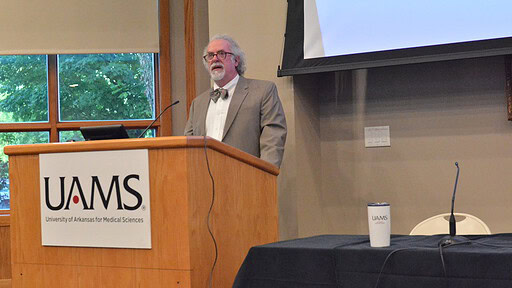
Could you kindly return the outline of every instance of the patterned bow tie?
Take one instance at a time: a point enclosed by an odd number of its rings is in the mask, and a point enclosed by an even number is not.
[[[216,103],[219,98],[226,99],[228,96],[228,90],[222,88],[218,88],[210,92],[210,98]]]

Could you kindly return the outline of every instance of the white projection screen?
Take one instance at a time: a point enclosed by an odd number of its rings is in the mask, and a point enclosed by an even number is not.
[[[281,72],[281,76],[288,75],[403,64],[508,54],[512,54],[512,18],[509,14],[512,10],[512,0],[477,0],[473,1],[453,0],[406,1],[402,0],[350,0],[289,0],[285,48]],[[286,51],[294,49],[303,51]]]

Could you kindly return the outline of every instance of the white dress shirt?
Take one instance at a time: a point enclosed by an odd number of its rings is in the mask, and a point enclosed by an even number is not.
[[[206,135],[215,139],[222,142],[223,133],[229,107],[232,97],[235,91],[236,85],[239,79],[239,75],[236,75],[232,80],[223,87],[219,87],[215,82],[213,89],[222,88],[228,90],[228,97],[225,99],[219,98],[216,103],[210,99],[210,101],[207,113],[205,126],[206,128]]]

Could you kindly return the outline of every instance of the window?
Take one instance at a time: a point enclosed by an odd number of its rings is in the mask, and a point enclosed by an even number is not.
[[[157,61],[154,53],[125,53],[121,54],[34,55],[0,56],[0,146],[2,150],[0,156],[0,209],[9,209],[9,200],[8,157],[2,152],[5,145],[74,141],[82,141],[83,139],[78,129],[83,126],[122,124],[126,126],[131,137],[137,137],[151,122],[155,115],[155,108],[160,100],[156,94]],[[147,132],[144,137],[154,137],[161,123],[157,122],[154,129]]]

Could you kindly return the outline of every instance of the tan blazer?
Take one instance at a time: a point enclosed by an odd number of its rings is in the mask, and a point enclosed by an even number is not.
[[[222,142],[237,148],[269,162],[279,167],[282,160],[287,131],[285,115],[274,83],[268,81],[249,79],[240,76],[232,99],[229,107],[223,134]],[[204,136],[206,116],[210,100],[209,96],[211,89],[199,95],[191,104],[190,111],[184,134],[188,136]]]

